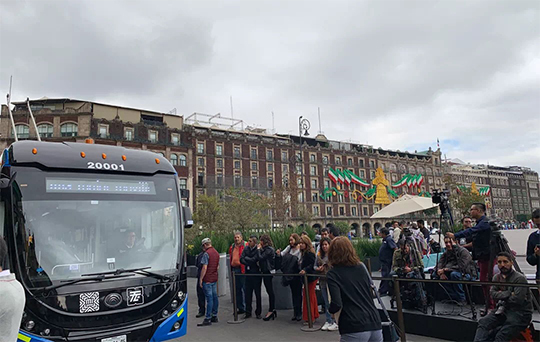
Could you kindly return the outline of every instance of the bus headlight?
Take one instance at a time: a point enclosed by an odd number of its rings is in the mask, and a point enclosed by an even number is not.
[[[47,328],[43,330],[41,334],[43,336],[49,336],[50,332],[50,330],[51,329]]]
[[[171,304],[171,309],[174,310],[177,308],[179,303],[178,300],[176,300],[176,299],[172,301]]]
[[[186,300],[185,299],[185,293],[183,291],[179,291],[178,294],[178,298],[182,301]]]
[[[180,326],[180,322],[175,322],[173,326],[173,329],[176,330],[180,329],[181,325]]]
[[[163,310],[162,315],[163,318],[165,318],[169,316],[169,311],[167,310]]]

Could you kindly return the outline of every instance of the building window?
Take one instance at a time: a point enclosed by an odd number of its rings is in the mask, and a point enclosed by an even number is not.
[[[187,159],[185,155],[180,155],[179,158],[179,165],[182,166],[187,166]]]
[[[219,168],[223,168],[223,159],[217,159],[216,164],[217,162],[217,167]]]
[[[205,162],[204,158],[200,157],[199,157],[197,162],[198,166],[203,167],[205,166]]]
[[[288,172],[288,165],[284,164],[282,166],[282,172],[283,174],[287,174]]]
[[[252,162],[251,165],[251,169],[253,170],[257,170],[257,163],[256,162]]]
[[[310,175],[312,176],[316,176],[317,174],[317,167],[315,166],[310,166]]]
[[[320,216],[319,206],[313,206],[313,215],[318,216]]]
[[[270,176],[268,178],[268,188],[272,189],[273,187],[273,178],[274,177]]]
[[[312,202],[318,202],[318,197],[319,197],[318,193],[314,192],[312,194]]]
[[[258,180],[257,176],[252,176],[251,179],[251,184],[252,188],[257,188],[258,186]]]
[[[341,165],[341,157],[336,157],[335,160],[335,164],[337,165]]]
[[[187,179],[179,179],[179,188],[182,189],[187,189]]]
[[[325,188],[329,189],[331,185],[329,180],[325,180],[324,182]]]
[[[314,154],[310,154],[310,161],[311,163],[315,163],[316,161],[316,155]]]
[[[250,154],[251,159],[257,159],[257,149],[252,148]]]
[[[132,141],[133,139],[133,128],[125,128],[124,133],[124,137],[126,141]]]
[[[241,187],[242,185],[241,176],[239,175],[235,175],[234,178],[234,186],[237,187]]]
[[[371,171],[371,179],[375,179],[375,171]]]
[[[317,189],[317,181],[316,179],[312,179],[311,182],[311,188],[313,189]]]
[[[282,163],[283,162],[288,162],[288,153],[286,151],[282,151],[281,154]]]
[[[368,208],[366,207],[361,208],[363,209],[363,214],[364,216],[368,216]]]
[[[327,206],[326,209],[326,215],[328,216],[332,216],[332,208],[331,206]]]
[[[365,171],[364,170],[360,170],[360,176],[361,178],[365,178]]]
[[[197,142],[197,153],[200,154],[204,154],[204,143],[199,142],[198,144]]]
[[[339,207],[339,215],[341,216],[345,216],[345,208],[343,207]]]
[[[218,156],[222,156],[223,154],[223,146],[221,145],[216,145],[216,155]]]
[[[348,165],[349,166],[353,166],[353,159],[349,158],[348,159],[348,163],[347,161]]]
[[[234,162],[234,167],[235,169],[239,169],[241,168],[241,164],[240,161],[236,160]]]
[[[29,126],[20,124],[19,124],[15,126],[15,132],[17,133],[17,137],[20,139],[28,139],[29,137]],[[14,136],[13,134],[12,136]]]
[[[171,136],[171,143],[176,146],[178,146],[180,143],[180,136],[179,134],[173,133]]]
[[[238,146],[234,146],[234,158],[241,158],[241,148]]]
[[[359,159],[359,167],[362,167],[363,169],[364,165],[364,160],[363,159]]]
[[[356,207],[352,207],[351,210],[352,217],[353,216],[357,216],[357,209]]]
[[[197,183],[199,186],[203,186],[204,184],[204,172],[200,171],[199,170],[197,179]]]
[[[328,163],[328,156],[323,156],[322,161],[324,165],[327,165]]]
[[[372,159],[370,162],[370,168],[375,168],[375,163]]]
[[[99,125],[99,134],[100,138],[107,138],[108,136],[108,125]]]
[[[171,154],[170,159],[172,165],[178,165],[178,157],[175,153]]]
[[[152,143],[158,142],[157,141],[158,134],[157,131],[152,131],[152,130],[148,132],[149,136],[149,141]]]
[[[53,125],[49,124],[41,124],[37,126],[39,135],[43,138],[49,138],[53,136]]]
[[[272,159],[273,161],[273,151],[271,150],[267,150],[267,160],[271,161]]]
[[[66,123],[62,125],[61,126],[61,136],[64,137],[73,137],[77,136],[78,132],[78,125],[73,123]]]
[[[270,163],[268,164],[267,165],[267,171],[272,172],[274,172],[274,165]]]
[[[223,187],[223,175],[222,173],[218,173],[216,177],[216,182],[217,186],[221,187],[222,185]]]

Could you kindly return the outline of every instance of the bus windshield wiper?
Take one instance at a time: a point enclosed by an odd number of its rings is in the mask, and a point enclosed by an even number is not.
[[[130,274],[114,275],[110,276],[102,275],[98,275],[94,277],[88,278],[82,278],[71,280],[62,281],[60,284],[42,287],[36,288],[30,288],[39,293],[47,292],[66,286],[74,284],[81,282],[92,281],[101,281],[109,279],[123,278],[135,275],[132,273]]]
[[[126,273],[133,273],[147,276],[156,278],[161,280],[168,281],[172,279],[171,277],[167,275],[163,275],[156,273],[148,271],[146,271],[152,267],[139,267],[141,268],[124,269],[122,268],[112,271],[103,272],[99,273],[83,274],[82,276],[93,276],[116,275],[120,275]]]

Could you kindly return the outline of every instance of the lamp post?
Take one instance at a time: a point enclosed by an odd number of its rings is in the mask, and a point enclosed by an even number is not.
[[[300,151],[300,159],[299,157],[300,166],[301,180],[300,182],[302,198],[301,203],[302,201],[302,207],[304,202],[304,175],[303,168],[304,164],[303,161],[302,140],[302,132],[304,132],[304,135],[307,136],[309,135],[310,122],[302,116],[300,116],[299,119],[299,129]],[[305,210],[305,208],[302,209]]]

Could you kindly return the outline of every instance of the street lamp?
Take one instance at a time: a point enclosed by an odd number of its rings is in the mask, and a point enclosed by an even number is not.
[[[302,132],[304,132],[304,135],[307,136],[309,135],[310,122],[302,116],[300,116],[299,119],[299,129],[300,151],[300,156],[299,160],[300,164],[301,180],[300,182],[301,186],[301,192],[302,196],[301,200],[302,204],[305,202],[304,195],[304,176],[303,169],[304,163],[303,163],[302,140]],[[302,210],[306,210],[303,204],[302,206]],[[302,225],[305,225],[304,221]]]

